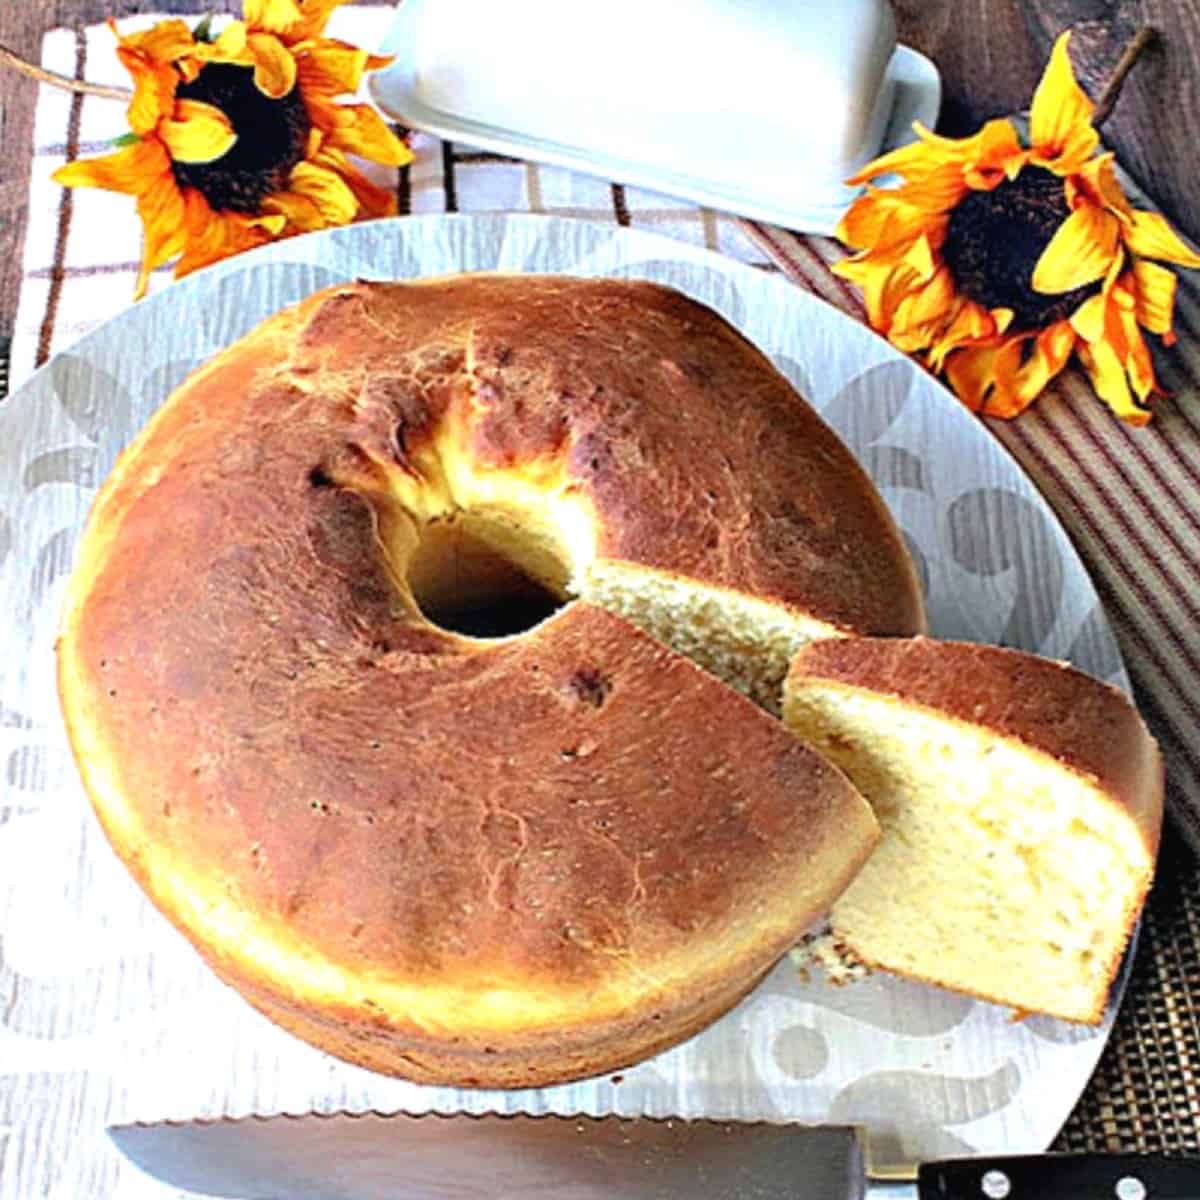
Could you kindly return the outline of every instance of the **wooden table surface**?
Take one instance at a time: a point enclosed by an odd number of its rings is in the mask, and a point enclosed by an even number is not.
[[[942,129],[955,134],[973,130],[984,118],[1025,108],[1053,38],[1069,24],[1078,30],[1076,42],[1093,84],[1104,76],[1132,31],[1142,24],[1152,24],[1162,34],[1137,67],[1105,132],[1127,168],[1187,234],[1200,239],[1200,66],[1200,0],[894,0],[902,40],[932,56],[942,70],[946,91]],[[0,69],[0,345],[12,327],[18,292],[36,84]],[[27,59],[37,61],[43,31],[56,26],[94,23],[111,14],[169,10],[179,12],[236,11],[241,0],[0,0],[0,42]]]

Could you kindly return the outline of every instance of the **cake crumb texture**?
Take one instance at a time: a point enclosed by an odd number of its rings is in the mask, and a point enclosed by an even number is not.
[[[799,653],[786,685],[784,719],[792,729],[842,768],[870,802],[883,831],[880,843],[858,876],[832,907],[833,935],[874,966],[1013,1007],[1089,1024],[1101,1020],[1110,987],[1153,874],[1161,819],[1162,769],[1158,751],[1133,707],[1118,691],[1060,664],[1007,650],[917,639],[910,642],[855,639],[847,646],[813,645]]]

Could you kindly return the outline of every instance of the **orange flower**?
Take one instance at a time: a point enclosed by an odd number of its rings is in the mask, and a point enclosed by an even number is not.
[[[1123,419],[1138,426],[1150,420],[1149,402],[1159,393],[1142,329],[1159,335],[1170,345],[1176,278],[1154,259],[1198,268],[1200,261],[1158,214],[1132,209],[1115,178],[1112,153],[1099,153],[1099,135],[1091,123],[1093,105],[1074,78],[1068,55],[1068,33],[1058,39],[1031,106],[1028,145],[1007,120],[992,120],[970,139],[942,138],[916,124],[917,141],[873,161],[849,182],[867,183],[891,172],[904,177],[901,186],[869,189],[846,212],[836,235],[858,252],[834,269],[863,288],[869,322],[905,353],[922,354],[931,368],[942,373],[970,410],[1009,419],[1023,411],[1076,352],[1100,397]]]
[[[65,186],[95,186],[136,196],[144,231],[143,254],[136,295],[143,296],[150,271],[176,258],[175,277],[276,238],[395,212],[394,197],[368,180],[346,157],[351,154],[391,166],[411,162],[411,153],[368,104],[340,104],[337,97],[356,91],[364,74],[391,61],[321,35],[330,14],[343,0],[244,0],[244,20],[234,20],[210,43],[179,19],[165,20],[144,33],[121,36],[111,20],[120,59],[135,80],[125,144],[112,155],[67,164],[54,175]]]

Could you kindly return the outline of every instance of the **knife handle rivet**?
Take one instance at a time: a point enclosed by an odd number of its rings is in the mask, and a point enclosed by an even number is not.
[[[998,1169],[989,1169],[981,1178],[981,1191],[988,1200],[1003,1200],[1010,1195],[1011,1188],[1011,1180],[1006,1173]],[[1119,1200],[1127,1200],[1124,1196]]]
[[[1115,1195],[1118,1200],[1145,1200],[1148,1194],[1144,1183],[1139,1179],[1133,1176],[1124,1176],[1115,1184]]]

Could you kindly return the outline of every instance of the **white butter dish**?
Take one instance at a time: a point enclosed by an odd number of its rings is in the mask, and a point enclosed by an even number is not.
[[[402,0],[382,49],[396,56],[395,63],[371,77],[372,96],[380,108],[400,123],[483,149],[575,169],[807,232],[829,233],[856,192],[843,181],[882,150],[909,140],[914,118],[933,126],[940,101],[940,79],[931,61],[896,42],[894,17],[886,0],[610,0],[590,6],[557,0]]]

